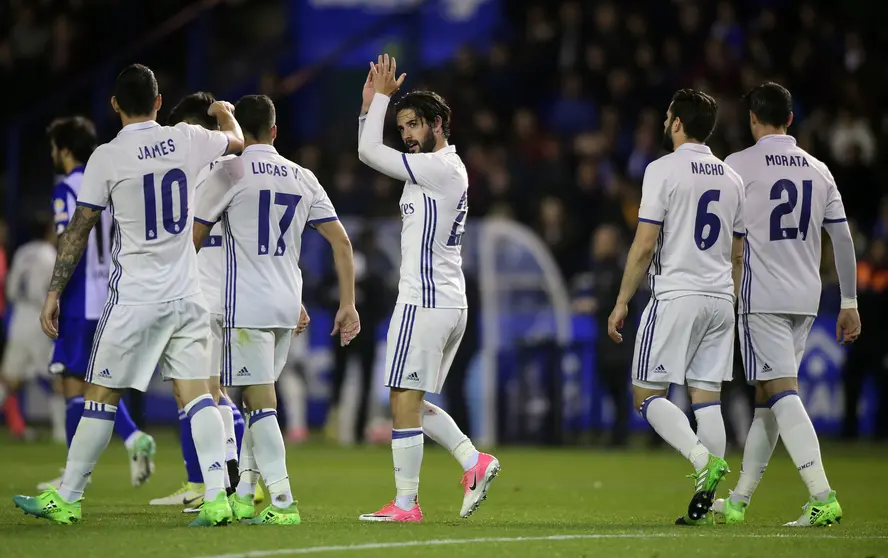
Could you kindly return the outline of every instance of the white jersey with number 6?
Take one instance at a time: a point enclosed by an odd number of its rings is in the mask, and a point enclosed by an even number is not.
[[[794,137],[787,135],[769,135],[763,137],[753,146],[728,157],[726,161],[742,178],[746,195],[745,218],[748,233],[741,290],[740,313],[765,313],[817,315],[821,292],[820,268],[821,254],[821,229],[824,223],[846,221],[844,207],[834,179],[825,165],[797,146]]]
[[[742,183],[739,176],[712,153],[707,145],[685,143],[674,152],[649,164],[644,173],[642,197],[639,213],[639,221],[661,225],[661,231],[649,271],[650,286],[655,300],[667,300],[690,294],[702,294],[734,301],[731,253],[733,236],[744,235]]]
[[[171,127],[161,126],[153,121],[126,125],[112,141],[97,148],[88,161],[77,200],[77,204],[101,210],[109,205],[115,224],[109,285],[109,303],[119,305],[139,305],[171,301],[197,294],[200,290],[196,257],[192,239],[192,211],[197,174],[212,161],[227,151],[229,138],[223,133],[184,123]]]
[[[299,260],[302,234],[305,226],[337,219],[337,215],[326,193],[312,172],[279,155],[272,145],[256,144],[246,148],[241,156],[222,162],[213,169],[199,192],[195,219],[209,227],[222,218],[225,273],[223,287],[225,328],[294,328],[298,324],[301,307],[302,281]]]

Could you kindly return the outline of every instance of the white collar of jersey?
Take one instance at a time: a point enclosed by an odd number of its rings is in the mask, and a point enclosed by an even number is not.
[[[124,126],[121,130],[121,132],[139,131],[159,126],[159,124],[153,120],[150,121],[135,123]]]
[[[708,146],[704,144],[690,143],[685,143],[678,147],[676,151],[687,150],[703,153],[711,154],[711,150]]]
[[[797,139],[792,136],[787,134],[768,134],[760,138],[757,143],[760,143],[766,141],[777,141],[790,143],[795,144]]]
[[[266,144],[255,144],[245,147],[243,151],[244,154],[255,151],[260,152],[265,152],[277,154],[276,149],[272,145]]]

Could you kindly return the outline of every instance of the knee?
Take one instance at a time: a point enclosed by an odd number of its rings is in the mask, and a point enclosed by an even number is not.
[[[102,386],[91,384],[86,387],[85,400],[94,401],[98,403],[108,404],[116,406],[119,402],[121,395],[120,391]]]
[[[633,400],[634,408],[641,412],[646,403],[651,399],[658,397],[664,397],[668,394],[666,389],[650,389],[637,386],[633,386]]]
[[[243,391],[243,399],[245,404],[250,411],[255,411],[261,409],[276,409],[277,403],[275,390],[273,384],[259,385],[246,387]]]
[[[393,418],[416,416],[420,416],[420,413],[423,406],[424,396],[424,392],[396,388],[392,388],[390,394],[390,401]]]

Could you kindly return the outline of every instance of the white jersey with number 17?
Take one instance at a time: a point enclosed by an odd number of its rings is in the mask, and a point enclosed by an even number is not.
[[[199,171],[228,150],[228,137],[223,133],[184,123],[169,128],[151,121],[126,125],[112,141],[97,148],[88,161],[77,200],[77,204],[101,210],[109,206],[115,225],[111,251],[112,263],[109,281],[109,300],[110,304],[133,305],[161,303],[196,295],[200,290],[196,256],[192,238],[192,212],[196,179]]]
[[[794,137],[787,135],[769,135],[763,137],[753,146],[728,157],[725,162],[740,174],[744,183],[746,199],[745,218],[748,231],[739,312],[744,313],[767,313],[817,315],[821,292],[820,266],[821,256],[821,229],[824,224],[846,221],[844,207],[835,182],[827,166],[797,146]]]
[[[310,171],[280,156],[272,145],[256,144],[247,147],[239,157],[221,162],[210,173],[200,190],[195,218],[199,222],[211,227],[221,217],[223,229],[224,273],[223,291],[224,305],[224,326],[230,328],[294,328],[298,324],[301,308],[302,282],[299,260],[302,233],[306,225],[312,225],[337,219],[336,213],[325,191]]]
[[[732,237],[744,235],[742,183],[738,175],[712,153],[706,145],[685,143],[674,152],[649,164],[645,171],[639,217],[639,221],[662,225],[649,272],[652,294],[658,300],[668,300],[691,294],[701,294],[733,301],[732,256]]]

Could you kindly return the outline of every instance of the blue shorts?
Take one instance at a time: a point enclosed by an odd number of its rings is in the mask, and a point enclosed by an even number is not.
[[[81,378],[85,377],[88,367],[98,320],[90,320],[83,318],[71,318],[59,320],[59,336],[55,343],[55,347],[50,366],[50,372]]]

